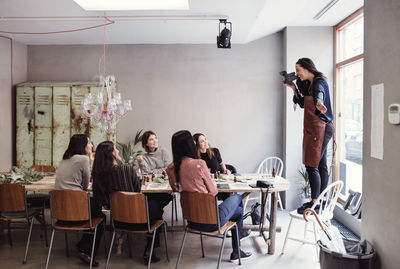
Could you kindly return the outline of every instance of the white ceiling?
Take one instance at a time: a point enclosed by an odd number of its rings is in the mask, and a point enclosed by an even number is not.
[[[106,39],[107,44],[215,44],[218,31],[218,18],[228,18],[232,23],[232,43],[240,44],[252,41],[281,30],[287,26],[333,26],[362,6],[364,0],[341,0],[335,5],[317,21],[312,18],[331,0],[189,0],[190,11],[114,11],[110,12],[84,11],[72,0],[0,0],[0,35],[11,37],[15,40],[27,44],[103,44],[103,27],[82,31],[54,34],[11,34],[5,32],[23,32],[36,33],[66,31],[104,24],[104,14],[115,22],[107,26]]]

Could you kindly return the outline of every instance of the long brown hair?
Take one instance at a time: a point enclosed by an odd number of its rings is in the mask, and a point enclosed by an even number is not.
[[[173,135],[171,140],[173,159],[175,176],[176,178],[176,182],[179,183],[180,181],[180,175],[179,171],[183,159],[187,157],[197,159],[196,152],[196,147],[190,132],[186,130],[182,130],[177,132]]]
[[[326,78],[326,76],[321,72],[317,69],[313,61],[309,58],[301,58],[295,63],[298,64],[303,68],[307,70],[315,76],[322,76]]]
[[[199,158],[201,158],[201,154],[199,149],[200,147],[199,140],[200,136],[204,136],[205,138],[205,135],[201,133],[197,133],[193,135],[193,138],[195,142],[197,150],[197,154]],[[213,148],[212,149],[209,143],[209,148],[205,150],[209,158],[210,159],[214,158],[215,154]]]

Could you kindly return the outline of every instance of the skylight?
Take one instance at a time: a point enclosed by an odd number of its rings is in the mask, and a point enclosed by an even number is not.
[[[99,10],[103,11],[110,10],[185,10],[189,9],[189,5],[188,0],[72,0],[75,2],[81,7],[85,10],[90,11]]]

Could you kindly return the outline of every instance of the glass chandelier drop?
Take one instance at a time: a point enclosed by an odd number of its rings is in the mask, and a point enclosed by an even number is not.
[[[120,119],[127,115],[128,111],[132,110],[131,101],[129,100],[122,101],[120,93],[114,91],[116,85],[115,81],[115,77],[113,75],[105,76],[100,76],[100,81],[101,87],[100,91],[96,94],[90,93],[86,94],[81,104],[83,110],[83,114],[89,118],[94,125],[99,127],[102,132],[111,132],[115,130],[117,124]]]
[[[100,75],[99,83],[101,87],[99,92],[95,94],[91,92],[85,95],[85,97],[81,103],[82,110],[84,115],[89,118],[94,125],[99,127],[102,132],[110,133],[116,129],[116,125],[120,119],[127,115],[128,111],[132,110],[131,101],[129,100],[122,101],[120,93],[116,92],[116,84],[114,75],[104,76],[105,56],[106,56],[105,49],[105,38],[107,21],[113,22],[105,17],[104,26],[103,58],[102,65],[102,75]]]

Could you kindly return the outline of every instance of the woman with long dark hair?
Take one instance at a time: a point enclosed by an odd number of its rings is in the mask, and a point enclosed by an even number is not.
[[[63,156],[63,160],[60,163],[57,170],[55,184],[55,189],[87,190],[90,182],[90,163],[93,158],[92,153],[93,146],[89,138],[86,134],[76,134],[71,137],[68,147]],[[90,260],[93,238],[93,234],[83,234],[83,235],[77,246],[79,253],[79,257],[85,264],[90,264]],[[105,215],[101,212],[101,205],[98,204],[91,198],[91,214],[92,218],[101,217],[105,219]],[[100,224],[97,231],[94,252],[94,256],[96,256],[97,251],[103,232],[102,224]],[[98,266],[98,262],[93,259],[93,266]]]
[[[325,77],[322,72],[318,71],[311,59],[307,58],[301,58],[296,62],[297,86],[294,83],[284,84],[291,87],[294,93],[293,102],[304,109],[303,146],[303,161],[310,179],[311,193],[312,200],[304,204],[298,209],[298,213],[302,213],[306,208],[310,208],[324,189],[328,186],[329,176],[327,161],[327,146],[334,133],[333,120],[334,119],[332,111],[328,84]]]
[[[204,134],[200,133],[197,133],[193,135],[194,140],[196,144],[197,152],[197,156],[206,162],[207,165],[211,172],[212,173],[220,172],[226,174],[230,173],[230,172],[226,167],[223,161],[220,153],[218,149],[219,148],[211,148]]]
[[[173,163],[168,166],[166,170],[171,186],[174,191],[184,191],[191,192],[210,193],[215,196],[218,192],[217,188],[212,180],[207,166],[205,162],[197,157],[197,152],[195,144],[190,131],[179,131],[172,136],[172,143]],[[243,215],[242,199],[240,195],[236,194],[231,196],[218,206],[220,222],[221,227],[225,225],[228,220],[236,221],[240,237],[243,238],[249,235],[248,231],[242,233]],[[237,250],[240,246],[240,241],[237,237],[236,232],[232,230],[232,246],[233,250],[230,257],[231,261],[238,261],[238,252]],[[213,225],[188,222],[189,226],[199,230],[208,231],[213,231],[218,228]],[[241,250],[241,258],[244,259],[251,257],[251,252],[245,252]]]
[[[111,193],[116,191],[139,192],[141,191],[141,183],[137,176],[134,167],[130,165],[117,165],[120,160],[119,152],[112,141],[106,141],[101,143],[97,147],[93,167],[92,175],[93,179],[93,196],[97,203],[103,205],[101,206],[109,207],[110,201],[109,197]],[[154,198],[150,195],[148,195],[149,219],[152,221],[162,219],[164,203]],[[131,224],[120,222],[115,222],[116,226],[123,229],[147,229],[147,224]],[[144,264],[148,264],[152,239],[151,237],[147,237],[147,242],[143,256]],[[154,249],[160,246],[159,232],[157,232],[154,244]],[[153,251],[151,262],[156,262],[160,260]]]

